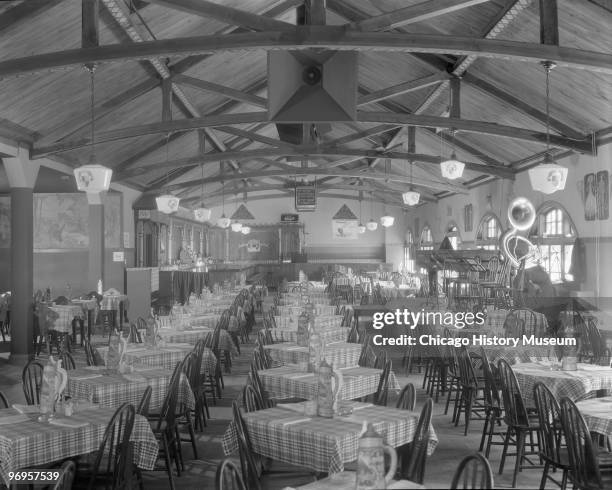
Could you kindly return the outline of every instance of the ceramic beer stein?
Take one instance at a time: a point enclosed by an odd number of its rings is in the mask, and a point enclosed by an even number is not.
[[[384,444],[382,436],[375,431],[372,424],[368,424],[367,429],[363,434],[359,440],[356,482],[356,490],[372,490],[385,489],[392,480],[397,468],[397,454],[394,448]],[[391,460],[389,470],[385,474],[385,461],[384,454],[385,452],[389,454]]]
[[[340,381],[337,373],[335,373],[330,365],[323,359],[319,367],[318,378],[317,400],[318,406],[318,415],[322,417],[332,418],[334,414],[334,406],[340,385]]]

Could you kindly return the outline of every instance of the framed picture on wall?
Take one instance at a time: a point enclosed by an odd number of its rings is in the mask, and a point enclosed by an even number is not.
[[[596,177],[597,193],[596,191],[597,214],[597,219],[601,220],[605,220],[609,218],[609,171],[604,170],[597,172]]]
[[[597,197],[598,191],[595,173],[590,173],[585,175],[584,180],[584,192],[583,192],[585,220],[588,221],[593,221],[597,219],[598,213],[598,206]]]
[[[469,205],[464,206],[464,231],[469,232],[473,231],[473,205],[471,204],[467,204]]]

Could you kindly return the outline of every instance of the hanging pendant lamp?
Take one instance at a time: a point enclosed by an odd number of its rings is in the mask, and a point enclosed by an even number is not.
[[[556,163],[553,158],[550,147],[550,72],[557,65],[549,60],[542,63],[546,73],[546,154],[544,159],[544,163],[532,168],[528,172],[531,185],[534,190],[547,194],[551,194],[559,190],[563,190],[565,187],[568,173],[568,169]]]
[[[402,198],[405,205],[414,206],[419,203],[420,197],[420,193],[414,190],[413,183],[413,161],[411,158],[409,162],[410,166],[410,185],[409,190],[403,193]],[[410,141],[407,140],[407,150],[412,153],[415,149],[410,147]],[[414,147],[414,135],[413,137],[413,147]],[[408,137],[408,131],[407,133],[407,139]]]
[[[95,148],[95,115],[94,111],[95,93],[95,79],[94,75],[95,69],[95,65],[86,66],[90,73],[90,89],[91,133],[91,146],[90,163],[74,169],[74,174],[76,181],[78,190],[92,194],[98,194],[109,189],[113,171],[111,169],[96,163]]]

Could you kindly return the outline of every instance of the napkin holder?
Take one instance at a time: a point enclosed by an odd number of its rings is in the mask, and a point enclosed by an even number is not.
[[[577,358],[575,357],[568,356],[562,358],[561,370],[564,371],[577,371],[578,367],[577,366]]]

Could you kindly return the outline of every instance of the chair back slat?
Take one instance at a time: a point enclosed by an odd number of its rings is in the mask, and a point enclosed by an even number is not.
[[[398,451],[401,463],[400,468],[400,474],[402,479],[406,479],[419,484],[423,484],[427,454],[427,449],[429,441],[433,405],[433,401],[430,397],[425,403],[421,411],[414,436],[413,441],[404,446],[400,447]]]
[[[40,404],[40,398],[43,380],[43,375],[44,367],[40,362],[34,361],[29,361],[27,365],[24,368],[22,374],[22,384],[25,398],[28,405],[36,405]]]
[[[416,391],[414,385],[411,383],[407,383],[400,393],[397,403],[396,407],[401,409],[405,409],[410,411],[414,411],[416,403]]]
[[[562,464],[560,451],[562,438],[561,421],[561,414],[559,405],[554,395],[546,385],[541,382],[537,382],[533,390],[540,428],[539,443],[541,452],[544,457],[557,465]]]
[[[529,421],[525,403],[516,376],[509,363],[503,359],[498,360],[498,367],[504,410],[504,420],[509,426],[518,427],[529,427]]]
[[[238,449],[242,472],[243,479],[249,489],[256,490],[261,490],[261,487],[257,470],[257,463],[245,423],[237,403],[234,399],[232,403],[233,420],[238,440]]]
[[[230,459],[224,459],[217,467],[215,479],[215,486],[216,490],[248,490],[244,483],[241,473],[241,469]]]
[[[464,458],[460,463],[453,477],[450,488],[451,490],[464,489],[486,490],[494,488],[493,474],[489,462],[485,457],[478,453],[475,453]]]

